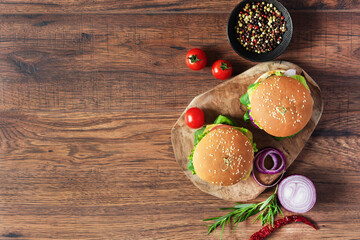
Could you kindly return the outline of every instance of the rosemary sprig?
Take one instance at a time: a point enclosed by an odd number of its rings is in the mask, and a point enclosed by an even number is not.
[[[232,210],[232,211],[223,216],[205,219],[202,221],[209,221],[214,220],[215,222],[210,225],[206,225],[208,228],[208,235],[218,227],[221,226],[221,234],[220,239],[222,239],[223,233],[224,228],[226,224],[230,225],[231,223],[236,224],[233,233],[238,226],[240,222],[244,221],[248,218],[260,212],[260,213],[255,219],[253,223],[257,222],[259,219],[263,225],[268,224],[273,226],[275,216],[280,213],[284,216],[277,201],[277,195],[276,195],[278,186],[276,187],[275,192],[266,200],[262,202],[255,204],[242,204],[238,203],[234,207],[226,208],[221,208],[218,210]]]

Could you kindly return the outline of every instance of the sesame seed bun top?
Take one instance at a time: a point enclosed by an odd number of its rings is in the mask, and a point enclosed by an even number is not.
[[[234,184],[247,177],[252,168],[254,154],[251,142],[244,134],[230,126],[224,126],[211,131],[197,144],[193,157],[193,164],[197,175],[202,179],[213,184],[226,186]]]
[[[286,137],[297,133],[304,128],[312,116],[313,106],[313,101],[310,92],[304,85],[294,78],[283,76],[271,76],[257,86],[250,98],[251,108],[251,114],[255,121],[268,133],[274,136],[281,137]]]

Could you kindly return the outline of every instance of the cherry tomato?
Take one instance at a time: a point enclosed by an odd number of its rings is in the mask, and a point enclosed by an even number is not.
[[[185,114],[185,123],[191,128],[199,128],[202,126],[203,126],[205,119],[203,111],[199,108],[195,107],[188,109],[186,113]]]
[[[186,56],[186,63],[189,68],[193,70],[198,70],[202,69],[206,66],[207,60],[207,59],[206,55],[204,51],[198,48],[194,48],[194,49],[189,50]]]
[[[217,60],[212,66],[212,74],[218,79],[223,80],[227,79],[232,75],[232,71],[233,69],[231,64],[225,60]]]

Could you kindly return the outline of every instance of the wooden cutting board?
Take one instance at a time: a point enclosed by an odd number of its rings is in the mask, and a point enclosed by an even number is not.
[[[219,114],[229,116],[237,120],[239,125],[252,131],[258,150],[267,147],[275,147],[283,152],[287,160],[286,169],[292,164],[305,145],[319,121],[323,110],[323,105],[320,88],[312,78],[300,67],[292,63],[285,61],[272,61],[259,64],[206,92],[195,97],[187,107],[172,128],[171,135],[172,143],[176,160],[181,168],[194,185],[204,192],[225,200],[238,201],[247,201],[255,198],[266,189],[257,184],[252,177],[231,186],[217,186],[200,179],[196,174],[194,175],[187,169],[188,157],[193,147],[195,129],[188,128],[184,120],[184,115],[188,108],[195,107],[199,107],[204,111],[205,117],[205,124],[211,124]],[[298,74],[302,73],[306,78],[314,101],[313,112],[311,119],[303,130],[294,137],[278,141],[263,131],[256,128],[250,123],[243,122],[243,116],[246,111],[246,107],[240,104],[239,98],[246,92],[248,86],[252,83],[262,74],[267,71],[277,69],[296,69]],[[267,184],[274,182],[281,174],[273,175],[260,175],[261,181]]]

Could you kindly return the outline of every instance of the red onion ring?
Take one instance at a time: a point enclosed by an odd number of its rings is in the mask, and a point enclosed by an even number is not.
[[[257,154],[254,159],[254,164],[257,171],[261,173],[268,174],[275,174],[281,172],[285,167],[286,160],[284,155],[280,150],[273,148],[266,148],[261,150],[257,153]],[[270,156],[272,159],[274,164],[272,168],[271,169],[267,169],[264,164],[267,156]],[[279,157],[281,161],[279,167],[279,161],[278,157]]]
[[[260,185],[264,187],[272,187],[276,185],[282,178],[285,172],[286,163],[286,159],[284,155],[280,150],[273,148],[266,148],[261,150],[257,153],[257,154],[254,159],[254,168],[252,172],[252,175],[255,181]],[[276,174],[282,172],[282,173],[280,177],[274,184],[270,185],[265,185],[259,182],[256,177],[255,174],[254,170],[256,170],[260,173],[267,174]],[[267,156],[270,156],[273,161],[273,165],[271,169],[267,169],[265,166],[265,160]]]
[[[316,190],[314,185],[312,181],[306,177],[301,175],[293,175],[285,178],[279,185],[277,195],[278,193],[278,198],[282,206],[289,211],[296,213],[304,213],[312,209],[315,204],[316,200]]]
[[[269,188],[274,186],[277,185],[282,178],[285,173],[285,170],[284,170],[278,180],[274,183],[270,185],[265,185],[259,182],[256,177],[254,171],[252,171],[252,175],[256,183],[260,185],[261,186],[266,187],[264,188]]]
[[[249,117],[251,122],[256,128],[260,129],[260,128],[255,122],[253,118],[250,114],[251,110],[249,110]]]

